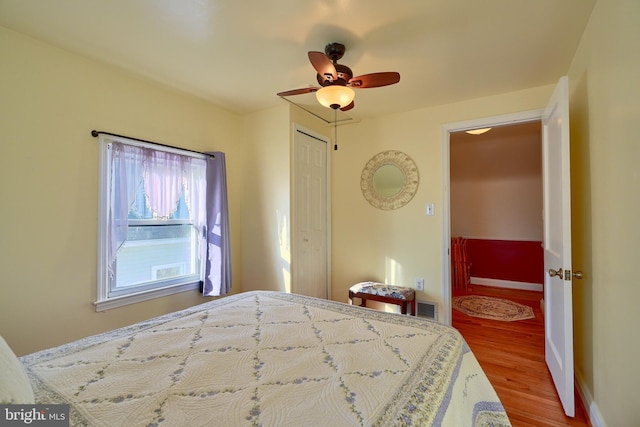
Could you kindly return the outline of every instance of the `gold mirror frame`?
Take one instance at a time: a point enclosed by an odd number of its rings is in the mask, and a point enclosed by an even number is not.
[[[409,156],[402,152],[394,150],[389,150],[377,154],[370,159],[365,166],[362,172],[361,179],[361,187],[362,193],[366,200],[373,206],[382,210],[393,210],[404,206],[412,199],[417,191],[419,183],[419,175],[417,165]],[[390,165],[397,167],[404,174],[404,183],[401,189],[396,193],[388,197],[384,197],[377,192],[374,185],[374,176],[381,166]]]

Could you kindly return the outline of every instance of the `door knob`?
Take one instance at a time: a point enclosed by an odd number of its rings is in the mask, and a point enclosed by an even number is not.
[[[565,280],[569,280],[571,276],[576,279],[583,279],[583,272],[578,270],[578,271],[571,272],[570,270],[565,271],[561,268],[557,270],[551,269],[549,269],[548,273],[550,277],[558,277]]]
[[[550,277],[558,277],[562,279],[563,279],[563,269],[561,268],[557,270],[550,268],[548,272]]]

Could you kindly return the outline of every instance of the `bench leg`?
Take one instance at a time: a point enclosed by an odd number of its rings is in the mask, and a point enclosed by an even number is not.
[[[386,298],[378,299],[381,297],[374,297],[374,300],[387,304],[392,304],[399,305],[401,313],[405,315],[408,314],[408,305],[410,305],[411,312],[412,316],[416,314],[416,302],[415,298],[409,301],[392,298]],[[353,306],[353,298],[360,298],[361,302],[360,307],[367,307],[367,294],[357,294],[349,290],[349,294],[348,303]]]
[[[362,296],[354,294],[352,291],[349,291],[348,303],[351,305],[353,305],[353,298],[356,297],[361,299],[361,302],[360,306],[362,307],[366,307],[366,298]]]

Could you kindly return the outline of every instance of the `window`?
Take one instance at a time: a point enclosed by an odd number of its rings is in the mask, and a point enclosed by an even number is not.
[[[100,163],[101,167],[100,192],[98,298],[96,305],[99,311],[170,294],[199,288],[204,276],[204,260],[206,256],[206,163],[205,155],[104,135],[100,135]]]

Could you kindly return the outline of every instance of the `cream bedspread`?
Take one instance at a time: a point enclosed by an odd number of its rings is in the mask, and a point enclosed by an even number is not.
[[[119,426],[358,426],[433,425],[456,426],[505,426],[510,425],[496,394],[467,345],[455,329],[424,319],[366,309],[341,303],[276,292],[256,291],[231,296],[21,358],[34,387],[37,403],[70,403],[72,425]]]

